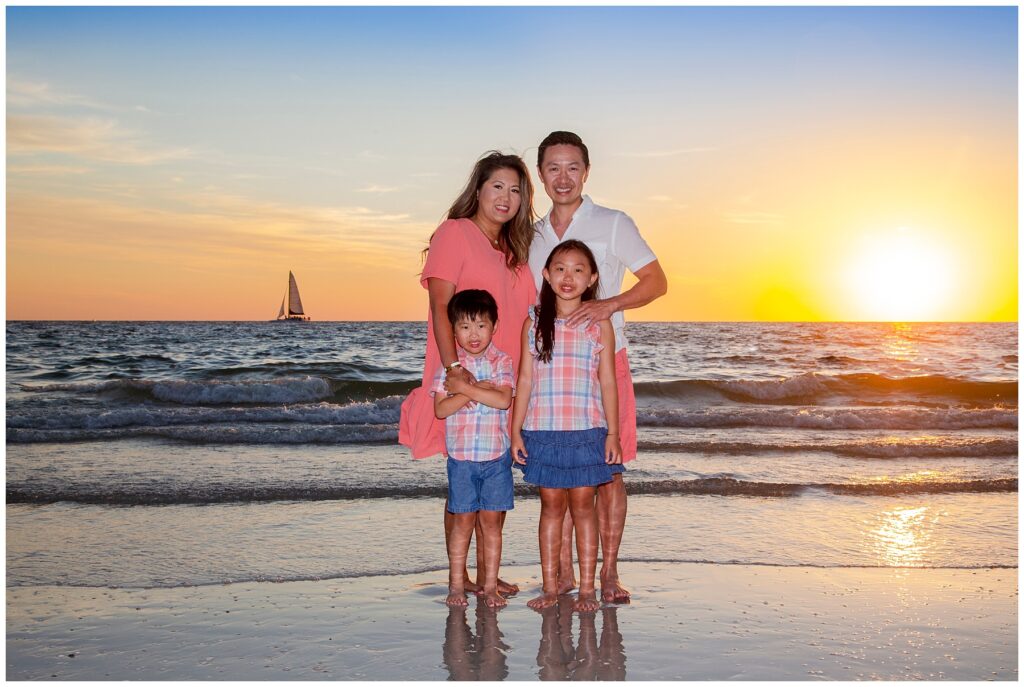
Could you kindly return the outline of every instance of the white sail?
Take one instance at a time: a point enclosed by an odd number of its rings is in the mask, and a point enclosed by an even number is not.
[[[287,294],[283,297],[279,312],[276,318],[280,319],[285,316],[285,305],[287,298]]]
[[[304,313],[296,281],[291,271],[289,273],[289,287],[288,291],[289,299],[289,315],[303,315]]]

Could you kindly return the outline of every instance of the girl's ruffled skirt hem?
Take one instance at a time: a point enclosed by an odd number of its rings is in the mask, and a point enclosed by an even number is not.
[[[544,488],[571,488],[600,485],[611,481],[614,470],[605,461],[605,442],[608,429],[600,427],[583,430],[563,431],[539,431],[523,430],[522,435],[527,453],[526,466],[516,466],[522,469],[525,482]]]

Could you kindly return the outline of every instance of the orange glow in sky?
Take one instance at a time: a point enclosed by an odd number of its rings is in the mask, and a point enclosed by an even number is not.
[[[7,319],[263,320],[275,317],[291,269],[313,320],[423,320],[427,293],[419,286],[420,252],[479,156],[491,148],[520,153],[535,169],[537,144],[551,129],[574,128],[589,145],[593,165],[586,190],[596,202],[624,210],[634,218],[669,277],[669,295],[626,317],[635,320],[1017,320],[1017,51],[1015,8],[550,8],[236,8],[114,9],[20,7],[7,10]],[[628,30],[623,52],[590,50],[558,65],[571,74],[572,98],[543,48],[552,35],[522,27],[558,27],[563,44],[597,45]],[[499,43],[530,81],[500,80],[477,57]],[[195,60],[181,60],[180,44],[203,45]],[[535,209],[542,216],[551,205],[538,183]],[[450,19],[457,15],[464,30],[455,41]],[[450,53],[430,49],[450,37]],[[227,31],[245,17],[246,33]]]

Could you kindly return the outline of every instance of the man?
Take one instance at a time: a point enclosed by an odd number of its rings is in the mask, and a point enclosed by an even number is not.
[[[620,436],[624,463],[634,459],[637,451],[635,398],[627,356],[623,311],[646,305],[667,292],[667,279],[655,255],[641,236],[633,220],[623,212],[596,205],[582,192],[590,170],[589,151],[579,136],[571,132],[555,131],[541,142],[538,152],[538,169],[541,181],[553,205],[547,215],[535,224],[538,232],[531,245],[529,263],[538,288],[541,284],[543,266],[552,249],[564,240],[572,238],[583,241],[595,255],[599,272],[599,298],[587,302],[569,318],[568,325],[576,325],[610,318],[615,333],[616,373],[619,400]],[[597,505],[602,555],[601,581],[602,599],[608,602],[629,602],[630,594],[620,583],[617,570],[618,554],[626,516],[626,495],[622,474],[616,474],[611,482],[598,487]],[[568,512],[564,526],[559,594],[575,587],[571,548],[572,524]],[[626,268],[640,280],[631,289],[621,292]]]

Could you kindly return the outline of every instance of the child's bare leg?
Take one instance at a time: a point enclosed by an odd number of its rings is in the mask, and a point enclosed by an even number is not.
[[[499,577],[497,581],[497,588],[499,593],[505,595],[510,595],[518,593],[519,589],[518,585],[503,580]],[[500,527],[503,529],[507,513],[507,511],[500,511]]]
[[[559,566],[559,577],[558,594],[566,594],[576,587],[575,569],[573,563],[573,523],[571,513],[568,508],[563,520],[561,551]]]
[[[623,533],[627,510],[627,500],[622,474],[615,474],[612,481],[597,487],[597,513],[600,536],[602,560],[601,576],[602,600],[609,602],[629,603],[631,593],[620,584],[617,568],[619,549]]]
[[[564,489],[543,488],[539,488],[541,500],[541,512],[538,530],[543,584],[543,594],[528,602],[528,606],[537,610],[549,607],[557,603],[558,570],[561,544],[561,528],[567,506],[567,495]]]
[[[502,533],[500,521],[501,511],[482,511],[478,513],[477,524],[478,545],[483,542],[482,556],[478,547],[478,575],[487,574],[483,579],[483,589],[480,595],[481,602],[492,608],[505,606],[507,602],[499,592],[497,585],[502,546]]]
[[[479,594],[482,593],[487,575],[486,564],[486,559],[482,537],[482,523],[478,517],[475,533],[476,533],[476,549],[477,571],[475,583],[468,583],[466,587],[467,591]],[[497,589],[500,594],[505,595],[510,595],[519,592],[519,586],[504,581],[499,578],[497,581]],[[506,512],[500,510],[500,526],[503,528]],[[467,572],[467,580],[470,579]]]
[[[595,585],[596,562],[599,536],[595,501],[596,489],[592,487],[579,487],[568,490],[569,507],[572,512],[577,543],[577,551],[580,567],[579,593],[575,607],[578,611],[595,611],[601,606],[596,598]]]
[[[466,584],[465,568],[470,539],[477,519],[477,512],[452,514],[452,527],[447,539],[449,563],[449,593],[446,600],[447,605],[464,606],[468,605],[465,593]]]
[[[448,510],[448,500],[446,496],[445,505],[444,520],[446,552],[448,549],[449,543],[455,515]],[[467,592],[475,593],[479,588],[472,580],[468,572],[468,568],[464,566],[463,573],[464,583],[464,587]]]

